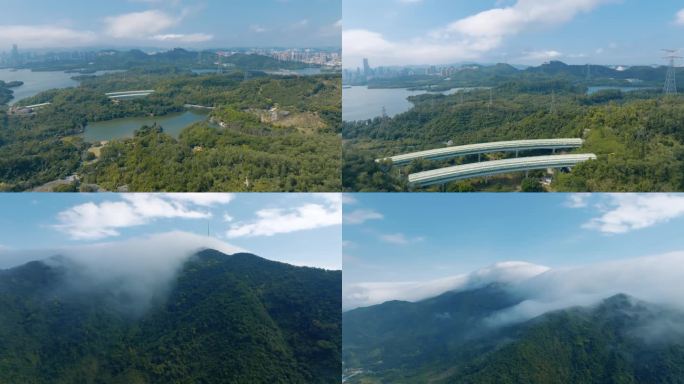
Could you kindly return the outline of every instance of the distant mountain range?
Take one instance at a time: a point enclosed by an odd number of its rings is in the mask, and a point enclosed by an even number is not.
[[[125,51],[117,50],[105,50],[97,52],[94,58],[82,58],[66,59],[55,61],[28,63],[21,67],[37,71],[67,70],[76,71],[82,71],[86,73],[97,70],[107,70],[139,68],[150,68],[158,70],[160,66],[168,66],[187,69],[196,68],[218,68],[219,57],[216,52],[210,51],[199,52],[186,50],[181,48],[177,48],[167,51],[150,54],[138,49]],[[298,62],[281,61],[271,57],[262,55],[245,53],[235,53],[229,56],[223,56],[219,59],[221,64],[244,70],[262,70],[299,69],[314,66]]]
[[[591,85],[613,85],[662,86],[665,81],[667,66],[652,66],[648,65],[636,66],[572,65],[558,61],[552,61],[538,66],[522,67],[502,63],[491,65],[473,64],[460,66],[447,77],[430,75],[419,73],[404,76],[376,77],[370,78],[366,84],[371,88],[410,88],[439,90],[467,86],[492,86],[497,87],[513,81],[536,81],[545,80],[564,81],[586,86]],[[676,72],[684,74],[684,68],[678,68]]]
[[[483,288],[457,292],[448,292],[436,297],[414,303],[395,301],[343,313],[343,364],[347,383],[470,383],[475,384],[528,383],[684,383],[684,313],[621,294],[606,298],[598,304],[590,307],[577,307],[551,312],[520,323],[496,326],[490,320],[495,313],[523,302],[525,298],[512,293],[502,284],[492,284]]]
[[[341,339],[341,272],[299,267],[266,260],[250,254],[226,255],[214,250],[205,250],[190,258],[182,267],[168,287],[142,309],[126,290],[84,279],[75,281],[74,267],[63,257],[33,262],[0,272],[0,383],[328,383],[339,382]],[[145,281],[125,282],[145,288]]]

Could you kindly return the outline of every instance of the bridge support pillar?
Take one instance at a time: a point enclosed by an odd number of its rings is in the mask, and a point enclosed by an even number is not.
[[[518,158],[519,152],[519,150],[516,150],[515,153],[515,157]]]
[[[478,153],[478,162],[481,162],[481,155],[482,154]]]

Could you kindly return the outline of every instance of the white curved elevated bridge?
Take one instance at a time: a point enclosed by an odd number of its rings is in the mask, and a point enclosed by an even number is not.
[[[399,155],[381,159],[376,159],[376,162],[391,160],[393,164],[399,165],[408,163],[414,160],[419,159],[435,160],[477,154],[481,154],[499,152],[517,152],[525,150],[550,149],[554,150],[559,149],[567,149],[578,148],[583,145],[583,140],[578,138],[561,138],[559,139],[547,139],[525,140],[506,141],[487,143],[482,143],[441,148]]]
[[[596,154],[570,154],[568,155],[556,155],[527,157],[498,160],[467,164],[410,174],[408,180],[410,185],[422,187],[439,184],[444,184],[452,181],[514,172],[553,168],[558,168],[571,167],[583,162],[596,159]]]
[[[105,94],[107,96],[111,99],[131,98],[134,97],[142,97],[147,96],[155,92],[155,90],[135,90],[133,91],[110,92]]]

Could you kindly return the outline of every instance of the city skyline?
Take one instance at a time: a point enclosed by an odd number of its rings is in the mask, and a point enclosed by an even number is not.
[[[0,16],[0,51],[9,51],[14,43],[27,50],[32,49],[103,47],[156,47],[160,48],[181,47],[198,48],[257,47],[281,47],[296,48],[339,47],[341,36],[341,5],[339,1],[329,0],[318,0],[311,2],[280,0],[270,0],[227,2],[212,0],[193,2],[183,0],[165,1],[151,0],[135,0],[101,3],[96,7],[84,0],[76,0],[67,7],[59,3],[9,0],[3,5],[4,11]],[[231,12],[239,7],[240,13]]]
[[[357,0],[343,1],[343,37],[344,65],[348,70],[362,67],[363,58],[368,58],[374,66],[413,65],[445,65],[471,62],[484,63],[503,62],[516,65],[537,65],[552,60],[558,60],[573,64],[622,65],[645,65],[664,64],[661,48],[679,48],[678,37],[684,29],[684,8],[672,0],[663,1],[657,9],[637,0],[614,1],[604,0],[570,0],[533,2],[527,0],[474,2],[434,0],[381,0],[370,4]]]

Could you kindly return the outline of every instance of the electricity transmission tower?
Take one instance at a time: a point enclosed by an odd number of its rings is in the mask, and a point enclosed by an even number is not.
[[[591,68],[590,64],[587,64],[586,73],[586,79],[587,81],[591,80]]]
[[[677,55],[678,50],[666,49],[662,50],[668,54],[663,58],[669,59],[669,66],[667,71],[665,84],[664,87],[664,93],[671,95],[677,94],[676,77],[675,60],[683,57]]]

